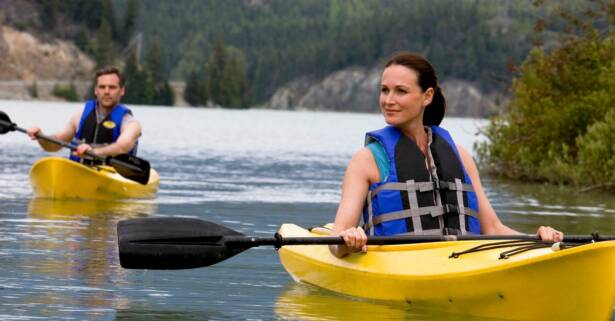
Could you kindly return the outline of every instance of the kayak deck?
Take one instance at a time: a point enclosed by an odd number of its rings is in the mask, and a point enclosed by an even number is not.
[[[297,281],[307,283],[348,295],[378,300],[403,301],[410,305],[425,308],[443,310],[454,313],[517,320],[606,320],[610,318],[615,296],[615,241],[592,243],[558,251],[547,247],[523,252],[501,260],[499,254],[511,248],[501,248],[474,252],[451,258],[452,252],[461,252],[477,246],[501,241],[458,241],[417,244],[370,246],[366,254],[351,254],[344,258],[337,258],[330,253],[327,246],[302,245],[282,247],[279,251],[280,260],[290,275]],[[293,224],[284,224],[278,232],[283,236],[318,236]]]
[[[33,164],[29,175],[31,184],[36,197],[59,199],[81,199],[108,200],[128,198],[154,198],[158,190],[160,178],[157,172],[151,168],[148,184],[143,185],[120,176],[111,166],[86,166],[62,157],[44,157]]]

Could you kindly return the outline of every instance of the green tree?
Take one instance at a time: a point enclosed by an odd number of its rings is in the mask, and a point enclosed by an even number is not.
[[[102,20],[106,20],[109,24],[111,30],[112,40],[119,40],[119,32],[116,19],[115,10],[112,0],[101,0],[102,10]]]
[[[93,49],[93,45],[94,46],[91,41],[87,30],[85,27],[81,27],[78,32],[75,39],[75,45],[80,49],[85,52],[89,54],[92,54],[96,51]]]
[[[35,79],[32,83],[32,84],[29,88],[28,86],[28,91],[30,95],[30,97],[35,99],[39,98],[37,81]]]
[[[163,61],[163,55],[162,48],[158,40],[154,39],[148,47],[147,53],[145,59],[145,64],[144,68],[149,76],[149,81],[153,88],[153,96],[151,104],[156,105],[161,105],[172,106],[174,103],[174,92],[169,83],[168,78]]]
[[[207,94],[214,103],[222,105],[226,103],[224,89],[221,81],[224,68],[227,58],[225,47],[222,41],[218,40],[215,44],[212,52],[209,58],[206,69],[207,69]]]
[[[250,101],[250,96],[249,83],[246,77],[245,66],[244,60],[240,51],[236,49],[226,48],[222,41],[217,41],[215,45],[207,66],[207,91],[208,95],[213,102],[224,107],[235,108],[245,108],[249,107]]]
[[[123,98],[123,102],[131,104],[152,104],[154,95],[153,87],[147,72],[141,69],[137,61],[136,55],[133,51],[130,55],[125,65],[124,74],[126,85],[126,90]]]
[[[115,52],[112,38],[112,34],[111,27],[107,20],[103,19],[101,23],[100,27],[96,35],[96,49],[95,54],[96,68],[100,68],[112,64],[115,59]]]
[[[479,146],[480,161],[493,173],[514,178],[581,185],[604,184],[608,186],[615,183],[615,175],[611,175],[613,169],[603,165],[614,160],[606,154],[612,150],[603,146],[611,145],[612,135],[603,135],[609,130],[615,130],[612,112],[615,107],[615,34],[612,29],[614,24],[615,6],[609,6],[607,1],[597,1],[581,14],[563,10],[559,15],[567,24],[569,32],[562,36],[560,45],[551,51],[540,48],[534,48],[520,69],[521,76],[513,82],[514,97],[505,113],[492,119],[485,132],[489,140]],[[606,33],[595,27],[607,22],[611,25]]]
[[[72,82],[70,84],[66,85],[55,84],[52,90],[52,94],[57,97],[62,98],[68,101],[73,102],[79,101],[79,97],[77,93],[76,88]]]
[[[206,105],[208,99],[206,85],[204,76],[204,72],[191,71],[186,81],[186,86],[183,97],[191,106],[202,106]]]
[[[39,2],[42,7],[41,10],[40,19],[44,29],[49,30],[54,30],[57,24],[57,18],[59,3],[55,0],[47,0],[45,1],[41,1]]]
[[[126,6],[126,10],[124,15],[123,26],[120,35],[120,40],[124,45],[128,44],[135,30],[136,26],[136,21],[138,17],[138,2],[135,0],[128,0]]]

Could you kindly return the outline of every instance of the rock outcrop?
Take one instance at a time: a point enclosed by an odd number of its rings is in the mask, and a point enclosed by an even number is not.
[[[322,79],[305,77],[297,79],[278,89],[271,98],[263,107],[276,109],[293,110],[327,110],[365,112],[377,112],[379,108],[379,85],[381,68],[352,67],[333,73]],[[441,85],[447,101],[447,115],[451,116],[474,117],[484,117],[497,112],[497,101],[504,99],[496,93],[483,93],[473,83],[457,79],[445,79]]]
[[[19,31],[7,26],[0,26],[0,99],[8,99],[27,100],[31,99],[58,100],[59,98],[53,96],[52,91],[54,86],[61,85],[65,86],[71,83],[75,86],[79,95],[84,96],[90,85],[95,64],[93,60],[80,51],[73,43],[56,39],[45,41],[38,39],[30,33]],[[36,86],[36,97],[32,96]]]
[[[80,80],[91,79],[94,66],[93,60],[84,54],[72,43],[57,39],[46,42],[40,41],[30,33],[18,31],[10,27],[4,26],[0,28],[0,80],[20,80],[24,81],[45,80]]]

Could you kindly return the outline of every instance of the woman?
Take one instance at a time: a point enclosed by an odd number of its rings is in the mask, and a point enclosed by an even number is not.
[[[438,126],[444,116],[446,103],[433,68],[425,58],[414,53],[402,52],[391,58],[386,64],[381,78],[380,107],[388,126],[380,130],[367,133],[366,146],[354,155],[348,165],[343,182],[342,196],[335,220],[333,234],[344,237],[345,245],[330,246],[331,252],[340,258],[350,252],[366,251],[367,232],[371,235],[390,235],[403,233],[418,234],[496,234],[507,235],[520,233],[502,224],[489,202],[482,187],[477,168],[470,154],[463,148],[454,144],[448,132]],[[563,240],[563,233],[549,227],[541,226],[536,233],[541,239],[555,242]],[[363,212],[364,228],[357,226],[361,218]]]

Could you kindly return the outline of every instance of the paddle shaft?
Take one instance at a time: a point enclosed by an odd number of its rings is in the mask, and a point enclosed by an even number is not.
[[[228,235],[221,238],[192,238],[188,237],[184,238],[167,238],[144,240],[133,240],[132,243],[143,244],[192,245],[210,245],[222,242],[225,246],[230,247],[248,248],[262,246],[273,246],[277,248],[290,245],[337,245],[344,244],[343,238],[336,236],[308,237],[282,237],[278,235],[274,237],[266,237],[232,236]],[[374,236],[368,237],[367,245],[386,245],[454,241],[487,240],[527,240],[540,241],[541,239],[536,235],[531,235],[522,234],[518,235],[446,235],[442,236],[438,235],[407,235],[385,236]],[[600,236],[570,235],[564,237],[564,242],[577,243],[582,243],[596,241],[600,241],[615,240],[615,236]]]
[[[112,157],[108,158],[103,157],[93,153],[87,150],[84,154],[90,157],[103,161],[107,161],[111,164],[116,164],[137,172],[142,172],[143,169],[132,164],[127,163],[116,159]],[[53,138],[39,133],[34,136],[38,139],[42,139],[69,149],[74,151],[78,148],[71,144]],[[11,130],[15,130],[27,134],[27,130],[16,125],[17,124],[11,123],[0,119],[0,124],[7,127]]]
[[[341,245],[345,243],[342,237],[338,236],[308,237],[282,237],[276,234],[276,237],[263,238],[247,237],[225,236],[225,246],[253,247],[262,246],[272,246],[279,248],[283,246],[296,245]],[[502,239],[510,239],[512,236],[499,236],[487,238],[472,236],[456,236],[452,235],[446,236],[411,236],[376,236],[368,237],[367,245],[392,245],[397,244],[420,243],[466,240],[489,239],[499,240]],[[521,235],[515,239],[539,240],[538,236],[526,235]]]

